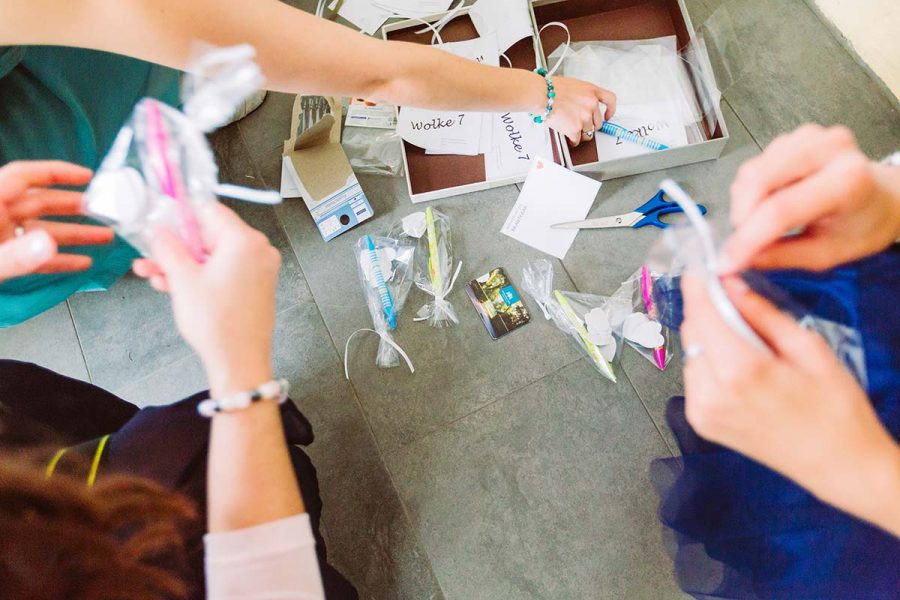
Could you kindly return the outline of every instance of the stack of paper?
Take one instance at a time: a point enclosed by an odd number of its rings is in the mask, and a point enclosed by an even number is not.
[[[337,10],[338,14],[365,33],[372,35],[390,18],[394,17],[413,18],[422,18],[446,11],[449,7],[452,0],[333,0],[329,6],[330,11]]]

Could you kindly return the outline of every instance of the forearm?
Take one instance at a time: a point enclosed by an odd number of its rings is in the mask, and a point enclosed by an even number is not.
[[[423,45],[377,40],[340,25],[320,19],[275,0],[235,0],[224,5],[213,0],[69,0],[35,0],[28,2],[0,1],[6,25],[0,24],[0,44],[52,44],[88,47],[127,55],[181,69],[187,66],[195,40],[222,46],[248,42],[257,48],[257,57],[271,89],[285,92],[364,96],[396,103],[440,109],[539,111],[546,100],[546,88],[541,77],[524,70],[487,67]]]
[[[304,508],[284,436],[280,412],[276,404],[269,401],[261,401],[244,410],[216,415],[212,418],[208,468],[208,528],[211,533],[245,528],[304,512]],[[254,375],[246,370],[236,379],[211,373],[211,394],[218,397],[251,389],[271,379],[271,371],[260,370]]]

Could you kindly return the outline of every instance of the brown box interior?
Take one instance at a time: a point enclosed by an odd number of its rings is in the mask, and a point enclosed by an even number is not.
[[[683,49],[691,39],[677,0],[564,0],[557,2],[541,3],[533,7],[538,29],[547,23],[557,21],[564,23],[568,27],[572,42],[648,39],[676,35],[679,50]],[[569,148],[573,165],[581,165],[599,161],[595,144],[582,144],[575,148]],[[565,33],[560,27],[549,27],[540,35],[544,52],[549,54],[567,39]],[[709,132],[705,122],[701,124],[708,139],[722,138],[721,128],[717,125],[715,131]]]
[[[425,155],[425,150],[404,141],[408,165],[408,175],[412,192],[418,194],[471,184],[486,182],[484,155],[471,156],[449,155]],[[462,41],[477,38],[478,34],[468,15],[462,15],[449,22],[441,31],[441,37],[446,42]],[[532,70],[536,67],[535,61],[534,40],[525,37],[505,52],[513,67]],[[430,30],[422,34],[415,34],[423,27],[417,26],[387,32],[387,39],[425,44],[429,44],[432,36]],[[554,160],[559,163],[563,161],[554,142]],[[506,63],[501,58],[501,65],[506,67]]]

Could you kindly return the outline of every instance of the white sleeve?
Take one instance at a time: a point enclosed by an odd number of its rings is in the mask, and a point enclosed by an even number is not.
[[[211,600],[324,600],[325,596],[321,580],[313,536],[308,514],[300,514],[245,529],[209,534],[204,537],[207,598]]]

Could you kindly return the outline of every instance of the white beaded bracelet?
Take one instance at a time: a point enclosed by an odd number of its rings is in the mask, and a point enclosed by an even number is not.
[[[198,404],[197,410],[200,415],[210,418],[216,414],[226,412],[231,412],[244,409],[254,403],[262,400],[276,402],[280,405],[286,401],[289,391],[289,382],[283,378],[265,383],[251,391],[237,393],[217,399],[206,399]]]

